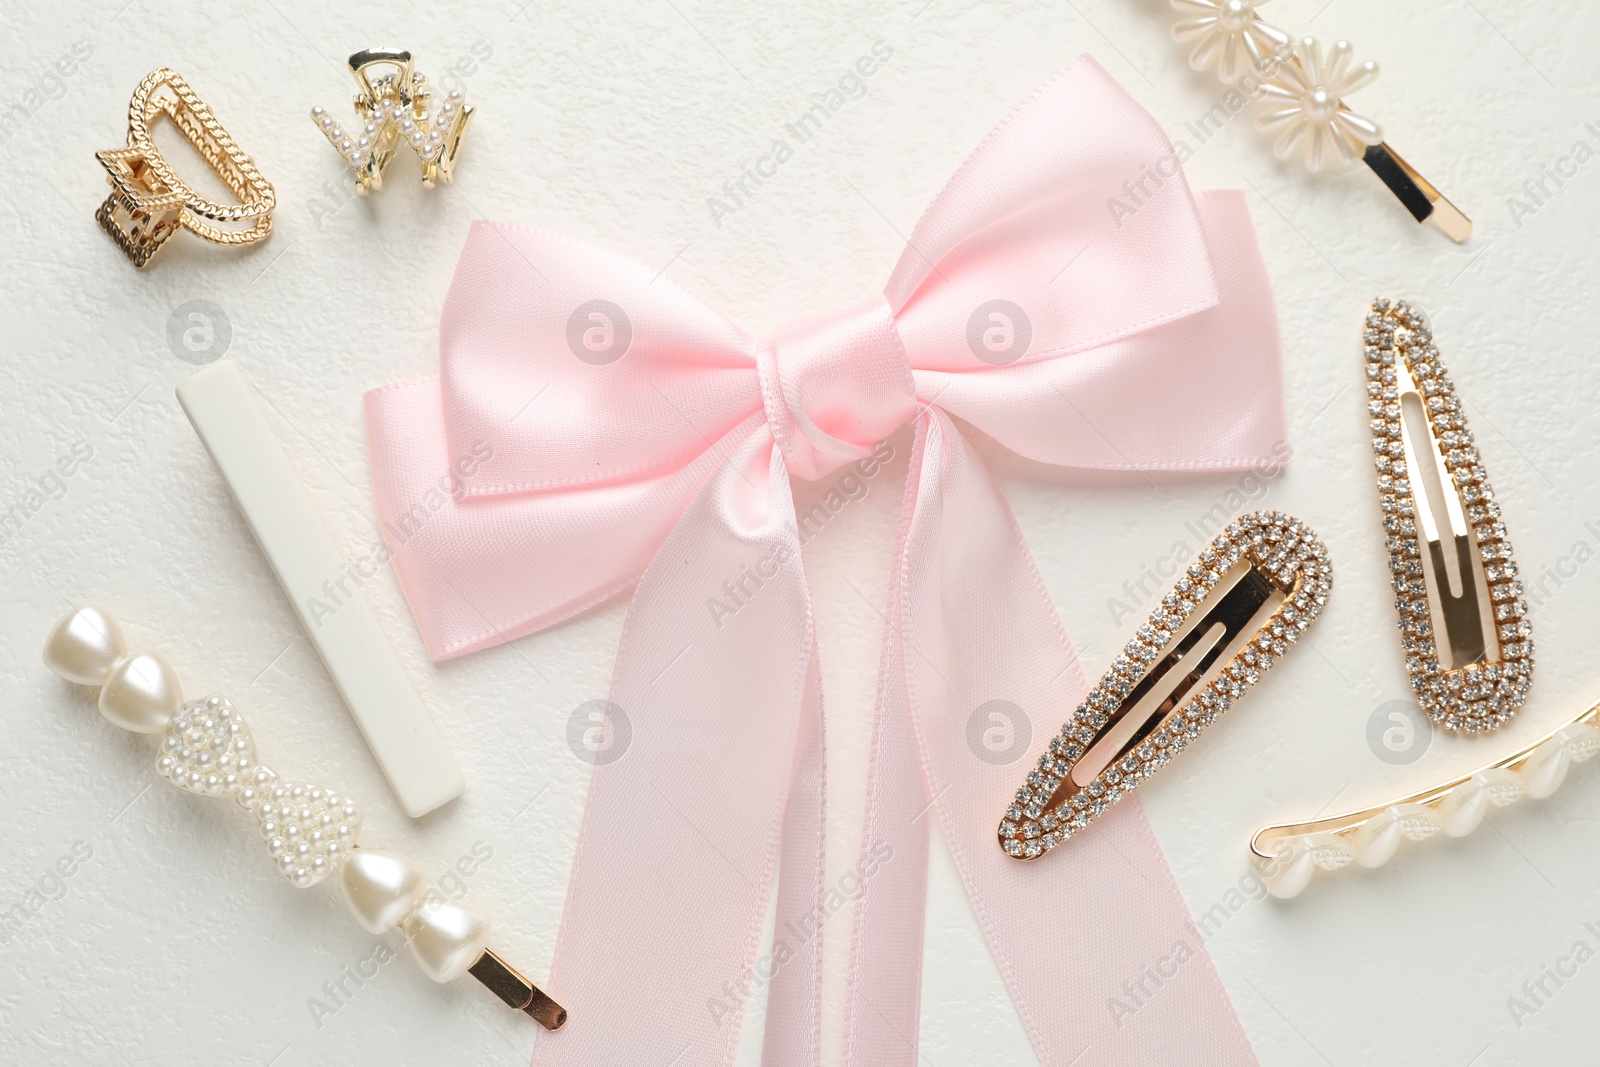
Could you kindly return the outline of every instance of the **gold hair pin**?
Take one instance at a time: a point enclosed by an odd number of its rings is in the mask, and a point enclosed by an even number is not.
[[[1531,682],[1534,660],[1527,604],[1494,491],[1490,485],[1458,395],[1421,312],[1408,303],[1376,299],[1366,321],[1366,374],[1378,485],[1402,643],[1413,692],[1432,720],[1448,730],[1475,733],[1504,726],[1523,703]]]
[[[1168,762],[1253,686],[1323,610],[1333,575],[1325,548],[1315,534],[1298,520],[1273,510],[1240,516],[1201,553],[1053,739],[1005,813],[997,831],[1002,849],[1015,858],[1033,860],[1067,840]]]
[[[1376,81],[1379,71],[1376,63],[1353,64],[1353,49],[1348,41],[1337,41],[1326,54],[1316,38],[1306,37],[1294,43],[1286,32],[1263,21],[1255,10],[1268,0],[1170,0],[1173,8],[1190,16],[1173,26],[1174,39],[1192,45],[1189,61],[1194,70],[1216,69],[1219,78],[1250,100],[1264,102],[1270,108],[1255,120],[1258,130],[1278,137],[1273,152],[1282,161],[1298,155],[1309,171],[1318,171],[1330,162],[1348,164],[1360,157],[1419,222],[1430,222],[1459,244],[1471,236],[1472,222],[1385,142],[1379,125],[1351,111],[1342,98]]]
[[[452,182],[454,166],[475,111],[458,88],[448,92],[436,110],[430,112],[428,78],[414,68],[410,51],[372,48],[349,56],[348,65],[361,90],[354,99],[358,128],[347,132],[322,106],[312,108],[311,117],[355,174],[357,194],[364,195],[381,187],[383,173],[401,144],[409,147],[422,159],[422,183],[428,187]]]
[[[98,707],[105,719],[128,731],[163,735],[155,770],[161,778],[190,793],[231,798],[252,818],[274,866],[296,887],[308,888],[335,876],[351,913],[362,927],[375,934],[400,929],[419,967],[435,982],[445,983],[469,973],[503,1001],[553,1031],[565,1023],[568,1012],[489,949],[490,919],[429,889],[426,871],[418,861],[397,852],[359,847],[362,811],[351,799],[326,788],[285,778],[258,758],[252,732],[235,707],[220,695],[184,703],[174,669],[156,652],[128,656],[119,624],[101,609],[85,605],[63,617],[47,639],[43,661],[52,672],[69,681],[99,688]]]
[[[1352,863],[1365,868],[1381,867],[1395,855],[1402,839],[1419,842],[1440,833],[1453,838],[1468,836],[1482,824],[1490,806],[1505,807],[1525,797],[1543,799],[1553,794],[1564,781],[1571,764],[1584,762],[1600,751],[1599,702],[1564,725],[1527,746],[1472,773],[1458,776],[1397,800],[1311,822],[1267,826],[1258,830],[1250,842],[1269,892],[1280,898],[1291,898],[1304,891],[1318,868],[1335,871]]]
[[[275,191],[182,78],[170,69],[160,68],[141,81],[130,100],[127,147],[96,152],[113,190],[95,214],[100,225],[135,266],[142,269],[170,237],[183,228],[214,244],[243,245],[264,239],[271,233]],[[171,168],[150,136],[150,123],[164,114],[239,201],[227,206],[200,195]]]

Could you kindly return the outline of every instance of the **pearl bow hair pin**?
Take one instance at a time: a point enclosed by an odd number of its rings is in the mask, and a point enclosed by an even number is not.
[[[156,770],[163,779],[193,794],[230,798],[253,817],[271,860],[295,887],[308,888],[335,876],[350,911],[363,928],[375,934],[400,929],[418,965],[433,982],[445,983],[470,973],[505,1003],[554,1031],[566,1023],[567,1011],[488,948],[492,925],[488,917],[430,891],[426,871],[419,862],[398,852],[358,847],[363,813],[353,800],[327,788],[287,779],[259,759],[249,725],[230,701],[218,695],[184,702],[176,672],[158,652],[128,655],[120,624],[100,607],[82,606],[63,617],[48,636],[44,652],[45,666],[64,680],[99,688],[97,704],[106,720],[131,732],[163,735]]]

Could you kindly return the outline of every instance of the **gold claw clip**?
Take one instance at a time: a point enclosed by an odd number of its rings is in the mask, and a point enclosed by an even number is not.
[[[265,238],[271,233],[275,191],[180,75],[164,67],[143,78],[130,100],[127,146],[96,152],[97,159],[106,170],[113,190],[95,214],[98,223],[137,268],[144,268],[163,244],[182,228],[218,245],[245,245]],[[224,205],[198,193],[174,171],[153,141],[150,128],[160,115],[171,121],[239,202]]]
[[[357,194],[364,195],[381,187],[383,174],[401,144],[412,149],[422,162],[422,182],[426,187],[449,183],[475,111],[458,88],[450,90],[435,108],[427,76],[415,69],[411,52],[401,49],[366,49],[352,54],[347,62],[360,90],[354,98],[355,124],[347,129],[321,106],[312,108],[311,118],[355,175]]]

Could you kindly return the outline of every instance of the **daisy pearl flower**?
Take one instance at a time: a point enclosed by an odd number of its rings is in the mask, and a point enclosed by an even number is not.
[[[1309,171],[1320,171],[1331,158],[1342,164],[1361,158],[1368,146],[1383,142],[1380,126],[1346,108],[1341,98],[1372,83],[1379,75],[1378,65],[1371,61],[1352,67],[1353,48],[1348,41],[1338,40],[1325,55],[1318,41],[1308,36],[1295,44],[1293,60],[1279,63],[1264,79],[1258,92],[1260,100],[1271,109],[1258,117],[1256,124],[1261,131],[1278,135],[1273,154],[1283,161],[1298,153]]]
[[[1248,71],[1261,73],[1272,57],[1286,52],[1290,41],[1288,34],[1262,21],[1254,10],[1268,0],[1171,0],[1172,8],[1192,16],[1173,26],[1172,35],[1179,42],[1192,44],[1189,60],[1192,69],[1202,71],[1215,66],[1219,79],[1226,84],[1232,84]]]

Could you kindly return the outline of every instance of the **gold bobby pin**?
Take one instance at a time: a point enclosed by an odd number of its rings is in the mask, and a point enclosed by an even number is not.
[[[1494,491],[1490,486],[1460,399],[1421,312],[1408,303],[1376,299],[1366,321],[1366,374],[1378,485],[1402,642],[1412,689],[1432,720],[1448,730],[1476,733],[1504,726],[1524,702],[1531,682],[1534,660],[1527,604]]]
[[[1466,241],[1473,230],[1471,221],[1387,144],[1379,125],[1353,112],[1342,99],[1378,79],[1377,63],[1353,64],[1353,49],[1348,41],[1336,41],[1326,54],[1315,37],[1292,41],[1289,34],[1261,19],[1256,9],[1268,0],[1171,0],[1171,7],[1189,16],[1173,26],[1173,38],[1191,46],[1189,61],[1195,71],[1215,67],[1220,81],[1238,90],[1238,107],[1230,99],[1217,106],[1229,114],[1242,109],[1245,100],[1261,101],[1269,108],[1256,119],[1257,129],[1277,137],[1273,152],[1281,161],[1297,155],[1309,171],[1318,171],[1329,163],[1353,163],[1358,157],[1378,176],[1418,222],[1430,222],[1457,243]]]
[[[96,213],[96,220],[135,266],[142,269],[170,237],[182,228],[219,245],[242,245],[265,239],[271,232],[276,193],[185,81],[170,69],[160,68],[141,81],[130,100],[127,147],[96,152],[113,190]],[[168,118],[238,200],[234,205],[221,204],[198,193],[172,169],[150,137],[150,124],[161,114]]]
[[[1274,510],[1241,515],[1201,553],[1053,739],[1005,813],[997,831],[1002,849],[1015,858],[1033,860],[1070,838],[1182,750],[1254,685],[1323,610],[1333,577],[1326,550],[1315,534],[1298,520]]]
[[[1441,832],[1448,837],[1466,837],[1482,824],[1490,806],[1505,807],[1525,796],[1540,800],[1553,794],[1564,781],[1571,764],[1587,761],[1600,751],[1599,702],[1564,725],[1527,746],[1470,774],[1461,775],[1399,799],[1317,821],[1266,826],[1257,831],[1250,844],[1270,893],[1279,898],[1292,898],[1305,890],[1317,868],[1333,871],[1351,864],[1369,868],[1381,867],[1394,856],[1402,839],[1420,842]]]
[[[355,52],[347,61],[361,91],[354,100],[359,127],[347,132],[323,107],[313,107],[310,116],[355,174],[357,194],[364,195],[381,187],[382,175],[401,143],[413,149],[422,161],[422,183],[428,187],[452,182],[454,166],[475,113],[459,89],[452,89],[430,114],[428,77],[414,69],[411,52],[405,50],[374,49]]]

